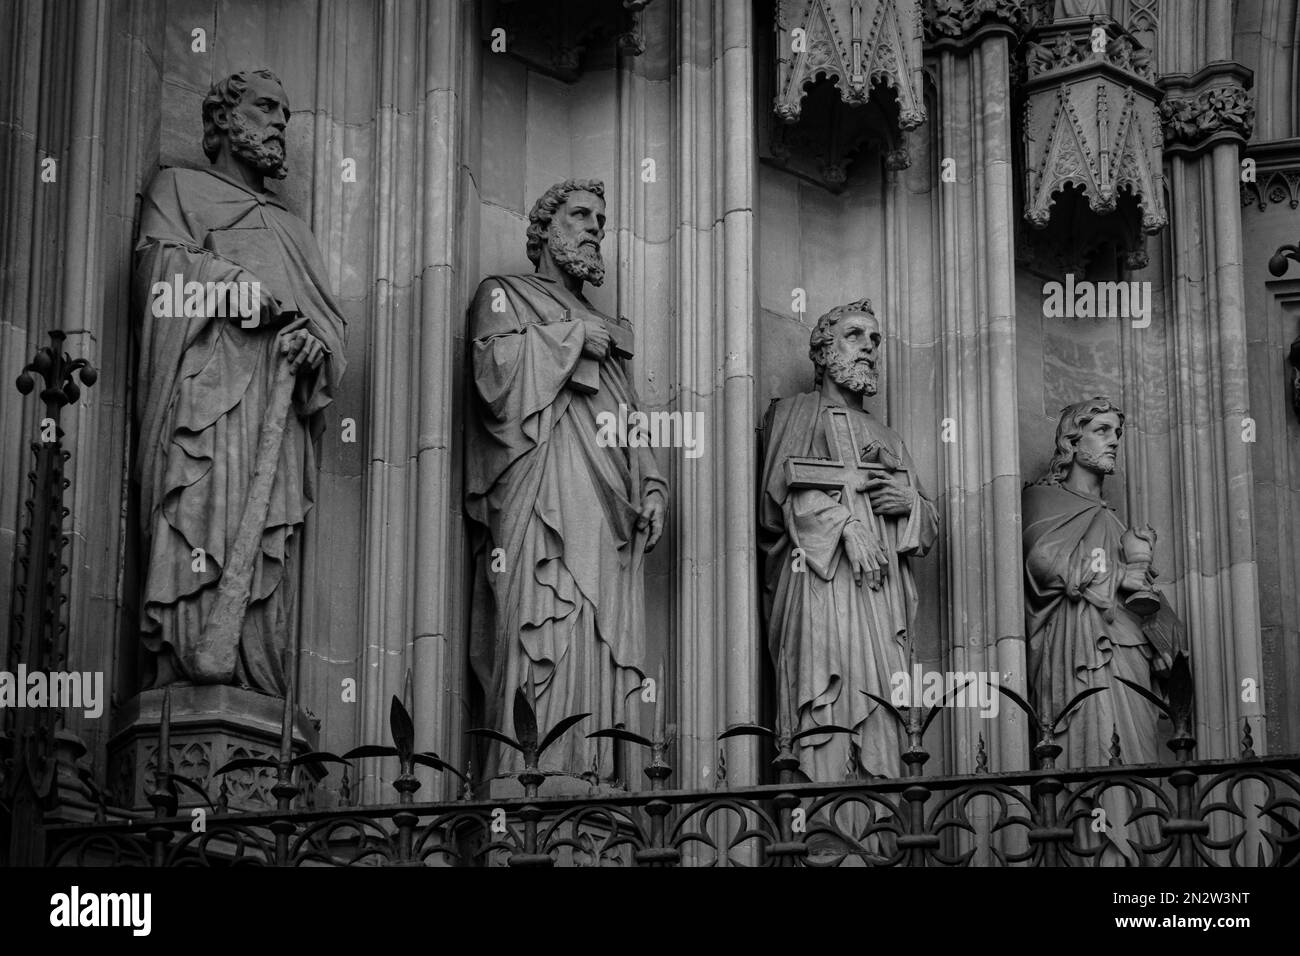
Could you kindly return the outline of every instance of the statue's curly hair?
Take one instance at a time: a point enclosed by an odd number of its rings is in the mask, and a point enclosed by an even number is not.
[[[867,297],[850,303],[834,307],[819,318],[810,335],[809,356],[816,368],[815,387],[821,386],[826,365],[824,354],[826,348],[834,342],[835,336],[834,327],[845,315],[862,313],[876,317],[871,302]]]
[[[529,260],[536,266],[540,263],[541,251],[547,240],[547,233],[555,213],[571,193],[584,190],[604,199],[605,189],[603,181],[591,180],[568,179],[550,187],[534,204],[530,213],[526,247]]]
[[[240,103],[247,88],[249,77],[256,76],[273,81],[283,88],[283,84],[277,75],[268,69],[256,69],[236,72],[212,84],[210,89],[202,104],[202,116],[204,132],[202,144],[204,152],[210,162],[214,162],[220,150],[221,139],[224,134],[216,125],[214,117],[216,110],[223,107],[232,108]],[[288,115],[287,93],[285,107]]]
[[[1120,434],[1125,420],[1124,412],[1109,397],[1098,396],[1070,405],[1063,409],[1056,430],[1055,451],[1044,475],[1032,484],[1039,485],[1058,485],[1068,474],[1074,459],[1076,444],[1086,426],[1099,414],[1113,413],[1118,416]]]

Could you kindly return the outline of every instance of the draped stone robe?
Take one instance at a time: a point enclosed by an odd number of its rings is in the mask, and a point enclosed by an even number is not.
[[[765,595],[770,651],[776,668],[778,696],[799,731],[832,723],[854,729],[855,735],[816,735],[801,740],[801,768],[815,781],[836,781],[866,773],[895,777],[901,774],[902,737],[892,717],[860,691],[869,691],[889,701],[893,674],[907,671],[908,620],[914,615],[918,599],[910,559],[926,555],[938,536],[937,512],[917,482],[914,464],[899,435],[861,408],[849,407],[854,437],[859,448],[878,440],[902,463],[914,495],[910,515],[883,517],[888,564],[880,591],[856,584],[841,538],[851,512],[838,493],[787,487],[783,462],[790,457],[831,458],[823,410],[833,405],[817,391],[772,402],[763,425],[765,454],[760,507],[761,540],[765,556]],[[797,570],[794,549],[802,549],[804,571]],[[860,493],[863,514],[871,511],[868,495]]]
[[[1126,528],[1104,500],[1055,484],[1029,486],[1022,495],[1029,678],[1035,705],[1055,718],[1068,701],[1087,687],[1102,686],[1109,690],[1090,698],[1066,720],[1059,767],[1105,766],[1109,761],[1113,731],[1119,734],[1125,763],[1147,763],[1158,759],[1155,707],[1114,678],[1123,677],[1150,689],[1155,651],[1144,632],[1141,619],[1123,607],[1124,594],[1117,589],[1124,570],[1120,539]],[[1098,555],[1104,570],[1094,571]]]
[[[1150,690],[1153,674],[1165,671],[1170,661],[1147,636],[1173,616],[1170,610],[1147,623],[1125,608],[1119,584],[1125,570],[1120,541],[1126,527],[1103,499],[1071,490],[1060,483],[1027,486],[1022,497],[1029,680],[1033,705],[1053,720],[1074,696],[1089,687],[1105,687],[1105,691],[1090,697],[1071,713],[1057,742],[1063,749],[1056,766],[1070,768],[1108,765],[1113,735],[1118,733],[1124,764],[1154,763],[1159,759],[1157,713],[1152,704],[1115,678],[1122,677]],[[1097,804],[1106,811],[1109,837],[1104,843],[1089,826],[1078,825],[1077,846],[1101,846],[1103,866],[1137,861],[1126,843],[1134,839],[1153,847],[1159,839],[1153,819],[1145,818],[1129,825],[1133,800],[1113,788]]]
[[[536,276],[498,276],[483,280],[470,309],[474,396],[468,431],[466,506],[475,526],[476,581],[471,659],[484,690],[488,725],[514,736],[514,689],[533,684],[541,734],[567,715],[588,712],[593,715],[544,754],[542,769],[579,774],[594,770],[605,780],[615,772],[610,742],[585,739],[586,732],[619,725],[635,728],[644,666],[644,616],[643,561],[646,533],[635,529],[643,495],[657,489],[667,502],[667,487],[648,448],[602,447],[597,441],[597,415],[638,408],[627,361],[612,356],[601,364],[598,391],[587,396],[567,386],[581,356],[585,333],[579,316],[555,297],[553,281]],[[486,776],[518,770],[518,754],[492,745]]]
[[[270,193],[258,193],[216,171],[172,168],[158,173],[143,200],[136,250],[135,297],[140,361],[137,388],[138,450],[136,476],[140,485],[143,546],[147,554],[142,619],[143,641],[149,655],[145,684],[182,680],[214,682],[190,656],[215,601],[221,574],[243,513],[277,361],[276,330],[267,323],[243,329],[240,316],[155,317],[152,292],[154,282],[252,282],[274,274],[285,288],[272,289],[308,317],[307,327],[331,352],[317,371],[299,374],[285,430],[259,553],[254,558],[250,603],[241,634],[234,682],[274,696],[286,690],[280,655],[288,639],[297,584],[294,569],[300,529],[315,498],[316,441],[323,423],[319,414],[332,400],[344,367],[345,321],[330,292],[324,266],[309,227]],[[249,245],[279,256],[280,261],[234,261],[204,248],[212,231],[257,230]],[[200,563],[194,549],[204,549]]]

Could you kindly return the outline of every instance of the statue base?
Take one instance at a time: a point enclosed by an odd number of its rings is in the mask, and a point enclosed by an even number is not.
[[[277,802],[271,791],[276,781],[276,770],[257,766],[216,776],[215,772],[231,760],[251,757],[278,760],[284,700],[232,686],[172,684],[171,691],[170,752],[172,771],[196,783],[218,807],[223,779],[228,792],[225,800],[231,810],[251,811],[274,810]],[[119,710],[108,746],[108,783],[111,802],[116,806],[152,812],[148,797],[154,788],[163,688],[143,692]],[[301,709],[294,716],[292,749],[295,756],[317,749],[318,735]],[[325,775],[325,768],[301,767],[297,776],[303,799],[309,806],[318,780]],[[201,797],[183,786],[176,787],[179,807],[204,806]]]

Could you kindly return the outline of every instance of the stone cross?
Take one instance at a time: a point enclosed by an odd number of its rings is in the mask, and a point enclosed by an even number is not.
[[[847,408],[825,408],[826,430],[834,457],[830,459],[789,457],[784,464],[787,484],[792,489],[814,488],[826,491],[837,490],[842,492],[841,501],[867,528],[874,529],[879,536],[882,529],[868,503],[864,503],[860,495],[866,492],[868,482],[875,477],[885,477],[895,473],[907,474],[905,469],[872,462],[864,462],[853,434],[851,416]]]

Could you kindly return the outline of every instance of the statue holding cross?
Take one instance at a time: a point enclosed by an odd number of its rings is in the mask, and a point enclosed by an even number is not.
[[[851,728],[855,733],[815,735],[800,739],[800,766],[811,779],[829,782],[872,775],[899,776],[902,741],[896,724],[863,690],[889,700],[892,675],[908,670],[909,623],[916,609],[917,593],[909,561],[926,555],[938,536],[937,512],[920,487],[911,458],[899,435],[863,408],[862,401],[878,391],[881,328],[867,299],[837,307],[821,317],[811,335],[809,354],[817,369],[815,391],[772,402],[764,423],[764,469],[759,529],[765,554],[765,607],[770,649],[776,672],[780,723],[794,733],[830,724]]]

